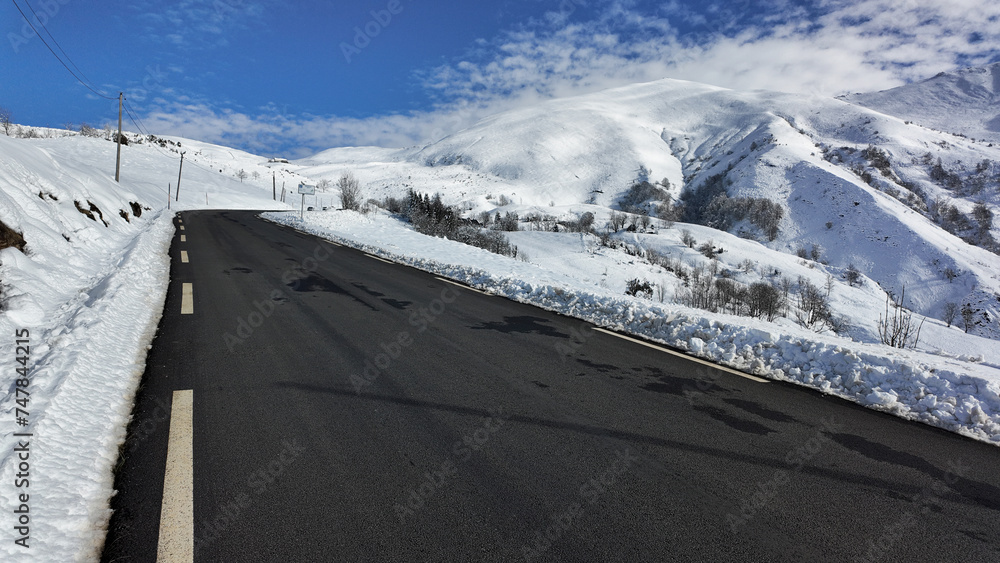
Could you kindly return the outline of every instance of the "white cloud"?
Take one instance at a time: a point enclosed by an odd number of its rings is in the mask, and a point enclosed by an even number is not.
[[[1000,44],[1000,3],[990,0],[819,0],[807,5],[782,2],[755,3],[747,0],[718,4],[699,14],[674,1],[660,6],[655,13],[640,12],[629,3],[611,2],[595,20],[576,21],[581,0],[565,0],[557,11],[538,22],[474,46],[468,58],[423,73],[423,86],[441,98],[438,110],[360,119],[332,117],[289,117],[267,112],[255,116],[214,110],[205,105],[173,105],[151,115],[146,122],[150,129],[259,150],[274,147],[300,146],[299,154],[342,145],[406,146],[440,138],[494,112],[549,98],[587,93],[624,84],[666,78],[684,79],[738,89],[762,89],[827,94],[885,89],[967,64],[984,64],[1000,58],[1000,51],[988,47]]]

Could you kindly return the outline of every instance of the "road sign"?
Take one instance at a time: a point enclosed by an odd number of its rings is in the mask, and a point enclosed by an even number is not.
[[[309,195],[315,195],[316,191],[316,185],[299,184],[298,189],[298,194]]]

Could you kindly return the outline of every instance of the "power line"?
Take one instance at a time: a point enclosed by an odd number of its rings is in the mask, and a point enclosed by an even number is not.
[[[64,68],[79,82],[89,90],[100,97],[111,100],[118,99],[106,95],[98,91],[78,76],[59,56],[52,48],[45,39],[38,31],[19,5],[15,0],[11,0],[21,15],[43,43]],[[67,60],[76,67],[69,58],[66,54]],[[31,8],[27,3],[27,0],[23,1]],[[35,14],[32,8],[31,13]],[[46,28],[46,33],[49,33]],[[52,42],[55,42],[54,37]],[[34,16],[38,19],[37,15]]]
[[[126,99],[124,104],[124,108],[130,120],[136,127],[139,131],[140,134],[144,134],[148,136],[153,136],[137,116],[138,112],[131,107]],[[215,170],[203,167],[191,158],[188,161],[189,165],[196,167],[206,172],[217,173]],[[158,152],[170,158],[176,158],[176,157],[160,149],[155,142],[151,143]]]
[[[81,76],[88,82],[94,84],[71,59],[55,38],[47,28],[41,19],[28,1],[29,0],[23,0],[42,28],[60,51],[79,74]]]
[[[16,0],[11,0],[26,22],[50,52],[57,60],[79,83],[98,96],[108,100],[119,101],[119,98],[106,95],[95,88],[90,80],[72,60],[47,28],[37,13],[27,0],[22,0],[44,31],[69,63],[76,71],[75,73],[49,44],[27,16]],[[140,134],[152,136],[139,119],[135,112],[123,98],[122,105],[130,120],[136,127]],[[214,172],[214,170],[202,167],[192,160],[188,163],[206,172]],[[153,143],[155,149],[166,157],[173,158],[169,153],[163,151]]]

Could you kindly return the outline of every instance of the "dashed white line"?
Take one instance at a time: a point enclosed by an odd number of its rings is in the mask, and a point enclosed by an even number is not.
[[[604,329],[595,326],[594,330],[629,341],[694,362],[735,375],[760,383],[768,383],[769,380],[761,378],[732,369],[722,365],[716,364],[691,356],[684,354],[659,346]]]
[[[483,295],[492,296],[492,294],[483,291],[460,283],[444,278],[435,276],[435,279],[472,291]]]
[[[180,237],[180,241],[183,242],[187,242],[186,235],[181,235]]]
[[[172,399],[165,473],[157,551],[157,562],[188,563],[193,561],[194,557],[193,462],[193,390],[177,390],[173,392]]]
[[[182,231],[184,231],[186,226],[182,225],[178,228]]]
[[[181,262],[184,263],[189,263],[189,259],[188,252],[186,251],[181,251]]]
[[[181,315],[188,315],[193,314],[193,283],[184,283],[182,287],[182,294]]]

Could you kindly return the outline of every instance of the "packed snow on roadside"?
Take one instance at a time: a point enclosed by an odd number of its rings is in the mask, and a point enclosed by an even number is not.
[[[875,409],[946,429],[1000,446],[1000,366],[977,357],[961,359],[858,342],[836,336],[817,334],[790,323],[784,325],[703,311],[621,294],[605,281],[610,272],[621,271],[620,257],[587,243],[587,236],[579,233],[512,233],[523,248],[529,237],[548,236],[548,241],[531,246],[528,263],[445,239],[418,234],[407,224],[382,212],[366,215],[348,211],[308,211],[301,220],[298,213],[265,213],[264,218],[470,285],[477,289],[659,342],[709,360],[764,377],[801,384]],[[562,244],[552,244],[552,234],[562,238]]]
[[[271,170],[262,157],[227,152],[230,168],[258,171],[259,182],[241,182],[230,174],[217,172],[220,155],[210,159],[194,154],[200,149],[184,139],[187,155],[180,198],[166,211],[167,184],[176,181],[180,154],[150,143],[122,147],[122,183],[114,182],[115,144],[99,139],[62,134],[58,138],[14,139],[0,135],[0,221],[25,237],[25,252],[12,247],[0,251],[3,309],[0,313],[0,334],[6,335],[5,354],[0,354],[0,370],[7,376],[0,400],[0,511],[5,532],[0,551],[2,561],[98,561],[110,516],[109,502],[113,494],[113,470],[131,413],[133,398],[145,367],[145,358],[161,315],[169,281],[169,248],[174,232],[173,211],[207,207],[289,209],[273,202]],[[27,358],[28,386],[17,384],[18,357]],[[19,330],[23,348],[14,345]]]

